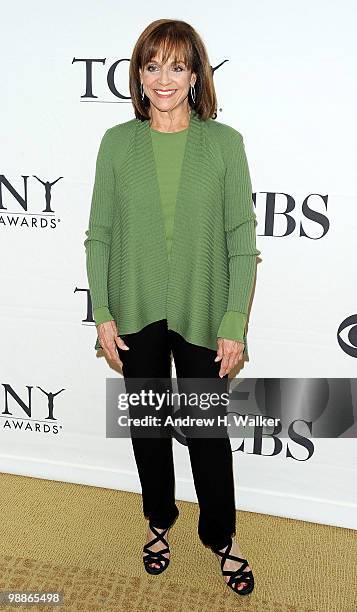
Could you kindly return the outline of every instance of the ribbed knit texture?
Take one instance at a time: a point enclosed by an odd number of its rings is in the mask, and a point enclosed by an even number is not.
[[[160,199],[164,217],[166,241],[169,261],[172,245],[172,241],[176,200],[184,151],[188,130],[187,128],[178,132],[163,132],[150,128],[160,192]],[[219,329],[219,336],[236,340],[242,340],[246,323],[247,316],[243,313],[235,311],[228,311],[224,316]],[[237,290],[245,291],[244,287],[240,285]]]
[[[105,320],[115,319],[119,335],[138,331],[151,322],[167,317],[169,327],[182,335],[187,341],[216,350],[218,337],[222,330],[234,311],[246,318],[255,275],[256,257],[260,252],[256,247],[255,227],[257,223],[252,200],[252,190],[242,135],[232,127],[212,119],[204,121],[192,110],[177,194],[170,264],[167,255],[164,221],[149,125],[148,121],[133,119],[108,129],[103,136],[98,153],[88,230],[84,241],[87,257],[87,271],[94,317],[97,325]],[[247,344],[246,329],[242,340]],[[94,348],[101,348],[98,338]]]

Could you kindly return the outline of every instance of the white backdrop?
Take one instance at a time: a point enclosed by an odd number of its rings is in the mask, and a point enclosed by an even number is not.
[[[357,227],[356,119],[356,5],[352,2],[303,1],[298,3],[222,0],[211,12],[203,0],[178,5],[173,14],[166,2],[154,0],[139,7],[118,1],[47,2],[40,0],[2,3],[1,68],[0,231],[1,236],[0,305],[1,334],[0,465],[1,471],[127,490],[141,491],[129,440],[105,439],[105,405],[106,377],[121,376],[94,352],[95,326],[90,320],[84,246],[98,145],[106,128],[134,117],[130,100],[116,96],[108,85],[107,76],[114,62],[129,59],[137,37],[150,21],[164,17],[183,19],[194,25],[205,41],[212,66],[219,66],[214,75],[219,105],[218,120],[231,125],[243,134],[250,167],[258,221],[257,244],[262,253],[248,331],[250,360],[239,373],[239,377],[324,377],[343,378],[356,376],[357,338],[356,262],[355,239]],[[262,455],[252,454],[252,440],[247,440],[244,452],[234,452],[237,508],[357,528],[357,450],[354,437],[336,440],[314,439],[314,454],[306,461],[307,450],[285,439],[282,452],[272,457],[271,440],[264,440]],[[187,450],[175,441],[176,498],[196,501]],[[121,61],[115,70],[114,85],[123,96],[128,96],[128,61]],[[339,325],[354,316],[343,337],[349,348],[338,343]],[[289,202],[295,226],[288,230],[285,215],[275,213],[284,212]],[[97,60],[92,63],[92,98],[84,60]],[[45,185],[38,180],[53,183],[46,213]],[[47,419],[51,392],[53,397],[55,423]],[[286,456],[287,443],[293,457]]]

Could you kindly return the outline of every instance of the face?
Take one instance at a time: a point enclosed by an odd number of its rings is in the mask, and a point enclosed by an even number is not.
[[[171,56],[164,65],[160,61],[160,57],[155,56],[153,60],[146,64],[140,72],[140,77],[143,84],[144,92],[151,102],[158,110],[165,111],[171,110],[184,103],[187,98],[190,86],[195,84],[196,77],[195,73],[189,71],[184,62],[173,62]]]

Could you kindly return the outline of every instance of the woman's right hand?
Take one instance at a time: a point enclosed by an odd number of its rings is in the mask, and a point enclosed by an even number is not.
[[[123,340],[119,336],[116,324],[114,320],[111,320],[97,325],[97,332],[99,341],[105,355],[108,361],[112,361],[118,365],[122,368],[122,361],[120,360],[116,345],[120,348],[124,350],[130,350]]]

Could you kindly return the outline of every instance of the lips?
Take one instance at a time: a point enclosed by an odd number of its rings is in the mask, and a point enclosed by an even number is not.
[[[164,98],[170,97],[173,95],[174,95],[177,90],[176,89],[166,90],[158,90],[156,89],[154,90],[157,96]]]

